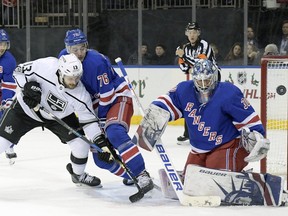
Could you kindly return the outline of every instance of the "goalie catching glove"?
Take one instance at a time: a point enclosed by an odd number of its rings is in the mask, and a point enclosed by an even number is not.
[[[264,138],[262,134],[257,131],[254,131],[250,132],[249,128],[243,128],[242,133],[241,141],[243,146],[249,154],[244,160],[247,162],[253,162],[258,161],[266,157],[269,149],[270,147],[270,142],[268,139]]]
[[[23,94],[23,100],[29,108],[33,109],[34,108],[41,102],[41,97],[42,91],[41,87],[39,83],[35,81],[30,81],[32,82],[28,82],[24,85]]]
[[[91,150],[92,152],[97,153],[98,159],[105,162],[110,163],[112,163],[114,159],[108,146],[110,145],[104,134],[101,134],[95,138],[93,142],[94,143],[100,148],[102,149],[102,152],[97,151],[97,150],[92,147]]]

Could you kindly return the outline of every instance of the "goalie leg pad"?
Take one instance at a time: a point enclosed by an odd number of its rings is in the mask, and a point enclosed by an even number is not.
[[[164,169],[159,169],[158,172],[160,179],[160,181],[162,193],[165,198],[174,199],[178,199],[177,195],[174,190]],[[180,173],[180,171],[176,171],[178,172],[179,175]]]
[[[212,207],[219,206],[221,201],[220,197],[218,196],[190,196],[181,192],[179,190],[177,195],[172,185],[169,180],[169,178],[166,173],[164,169],[161,169],[157,172],[159,172],[161,187],[162,193],[165,198],[173,199],[178,200],[179,198],[180,203],[185,206],[206,207]],[[178,175],[179,174],[183,173],[181,171],[177,171]]]
[[[206,196],[217,195],[221,197],[222,203],[230,205],[256,205],[279,206],[281,205],[284,185],[284,181],[282,177],[266,174],[224,171],[215,169],[211,169],[193,165],[188,165],[186,172],[183,193],[193,196]]]
[[[140,146],[140,147],[149,151],[152,151],[155,145],[157,140],[161,137],[168,123],[169,118],[171,114],[167,111],[155,105],[151,104],[150,104],[147,110],[145,110],[145,115],[142,120],[132,140],[132,142]]]

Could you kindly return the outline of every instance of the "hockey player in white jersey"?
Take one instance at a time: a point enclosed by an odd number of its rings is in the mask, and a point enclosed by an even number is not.
[[[84,134],[91,140],[95,140],[101,136],[101,130],[95,117],[90,96],[83,85],[80,80],[83,72],[81,61],[73,54],[63,56],[59,59],[52,57],[44,58],[18,65],[13,74],[15,80],[19,88],[21,89],[12,105],[3,116],[0,127],[0,154],[6,150],[13,144],[17,144],[21,137],[31,130],[36,127],[46,128],[54,133],[63,143],[67,143],[71,149],[71,163],[67,164],[67,169],[71,175],[73,182],[77,184],[83,184],[91,186],[101,187],[101,182],[99,178],[90,175],[84,172],[91,146],[51,118],[52,117],[42,110],[37,108],[39,104],[54,115],[61,119],[72,128],[77,129],[84,124],[83,129],[78,132]],[[75,114],[77,112],[78,119]]]

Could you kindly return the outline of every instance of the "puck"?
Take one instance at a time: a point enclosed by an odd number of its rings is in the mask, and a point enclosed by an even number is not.
[[[282,96],[283,95],[287,92],[287,90],[285,86],[284,85],[280,85],[276,88],[276,92],[280,95]]]

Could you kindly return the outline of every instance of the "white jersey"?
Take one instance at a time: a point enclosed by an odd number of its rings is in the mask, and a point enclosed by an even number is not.
[[[53,57],[46,57],[48,58],[43,58],[21,64],[16,68],[13,75],[19,88],[23,89],[26,82],[35,81],[39,83],[42,89],[41,104],[44,107],[56,116],[61,119],[68,116],[73,113],[76,112],[80,123],[92,122],[83,128],[86,135],[92,140],[101,133],[96,117],[93,111],[91,97],[80,80],[78,84],[74,89],[70,89],[66,88],[59,82],[57,74],[58,64],[58,59]],[[32,108],[30,109],[23,100],[23,94],[20,90],[17,95],[17,99],[25,113],[36,121],[42,122],[42,121]],[[51,116],[40,109],[40,113],[44,119],[52,120]]]

